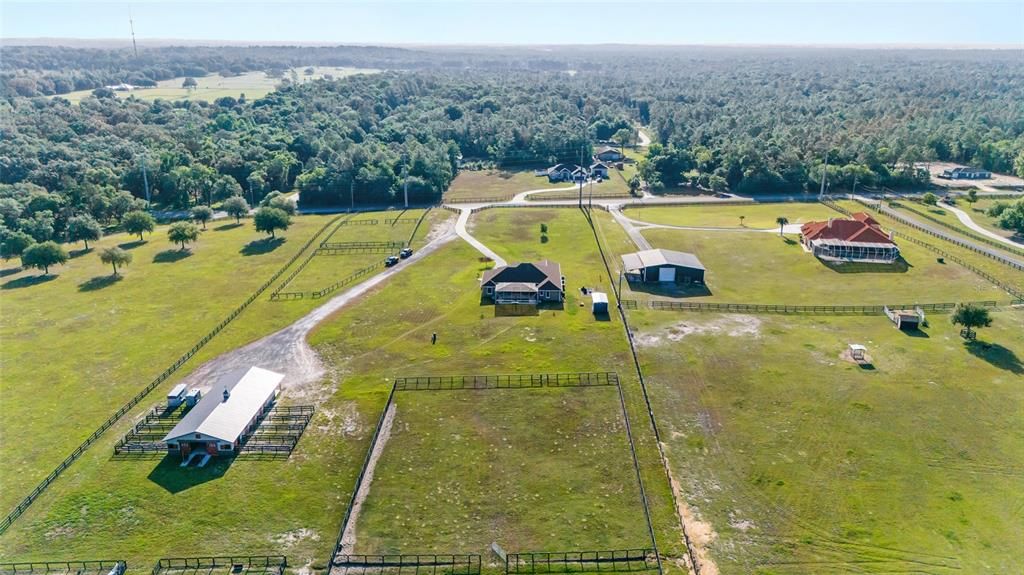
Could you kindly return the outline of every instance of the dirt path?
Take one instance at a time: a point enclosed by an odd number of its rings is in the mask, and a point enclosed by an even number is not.
[[[940,202],[939,206],[950,211],[955,214],[959,221],[969,228],[985,236],[1008,245],[1020,248],[1024,248],[1024,244],[1016,242],[989,230],[973,221],[969,214],[952,205]]]
[[[287,327],[249,344],[223,354],[203,364],[181,381],[190,387],[207,388],[221,375],[237,368],[256,366],[285,374],[282,386],[288,396],[302,398],[316,398],[308,387],[323,376],[325,370],[320,360],[307,341],[307,337],[313,328],[328,317],[408,267],[425,259],[433,252],[456,237],[449,220],[430,231],[426,245],[400,264],[390,268],[339,294]],[[274,305],[289,305],[282,303]]]
[[[347,522],[343,528],[342,542],[339,553],[344,555],[353,554],[356,542],[356,527],[361,508],[369,493],[374,475],[376,465],[390,437],[396,410],[396,405],[392,403],[384,417],[379,434],[373,446],[365,472],[357,490]]]

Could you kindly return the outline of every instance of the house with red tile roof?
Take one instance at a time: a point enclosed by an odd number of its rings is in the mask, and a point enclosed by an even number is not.
[[[892,263],[898,260],[900,256],[899,248],[892,239],[891,234],[885,232],[877,221],[866,213],[860,212],[852,215],[850,219],[832,218],[826,221],[808,222],[801,227],[801,242],[805,249],[824,261],[847,262]]]

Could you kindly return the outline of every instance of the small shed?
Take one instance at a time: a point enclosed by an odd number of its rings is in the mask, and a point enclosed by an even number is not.
[[[173,387],[167,396],[167,409],[174,409],[180,406],[184,401],[186,393],[186,384],[180,383]]]
[[[606,293],[593,291],[595,292],[591,292],[592,300],[592,314],[608,314],[608,298]]]
[[[851,343],[849,345],[849,349],[850,355],[852,359],[859,362],[865,360],[866,356],[867,348],[861,344]]]

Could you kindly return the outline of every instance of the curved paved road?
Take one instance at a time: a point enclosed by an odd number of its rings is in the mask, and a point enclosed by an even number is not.
[[[978,233],[997,241],[1019,248],[1024,248],[1024,244],[1018,243],[987,229],[973,221],[969,214],[952,205],[940,201],[939,205],[944,208],[949,210],[955,214],[961,223]]]
[[[493,260],[496,267],[507,265],[507,262],[493,251],[469,233],[465,227],[472,212],[472,208],[465,208],[460,208],[460,213],[455,225],[455,233],[485,256]]]
[[[892,209],[880,201],[860,196],[854,196],[854,198],[869,204],[876,205],[881,212],[899,221],[906,221],[950,242],[969,245],[972,249],[989,255],[992,259],[1017,266],[1024,267],[1024,261],[1010,257],[995,249],[972,241],[967,238],[955,236],[937,226],[922,222],[905,214]]]

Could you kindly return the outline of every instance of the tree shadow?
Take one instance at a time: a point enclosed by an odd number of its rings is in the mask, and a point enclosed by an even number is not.
[[[238,228],[243,226],[244,224],[240,222],[237,223],[231,223],[220,225],[211,229],[214,231],[226,231]]]
[[[848,273],[880,274],[903,273],[907,273],[912,266],[902,258],[892,263],[847,262],[834,262],[823,260],[819,259],[826,267],[835,272],[843,274]]]
[[[794,245],[798,243],[797,241],[791,238],[787,237],[783,237],[784,242],[788,245]]]
[[[168,250],[162,251],[154,255],[153,262],[156,263],[171,263],[176,262],[191,256],[192,254],[191,250],[172,249]]]
[[[0,289],[8,290],[11,289],[17,289],[29,287],[51,281],[59,277],[53,273],[48,275],[37,275],[24,277],[12,280],[0,285]]]
[[[0,277],[4,277],[15,274],[21,272],[25,268],[17,267],[9,268],[0,270]]]
[[[994,366],[1018,375],[1024,374],[1024,364],[1018,356],[1011,350],[999,344],[974,340],[964,344],[970,354],[984,360]]]
[[[78,290],[84,292],[93,291],[105,288],[115,284],[123,279],[123,276],[119,275],[106,275],[94,277],[78,285]]]
[[[69,250],[68,255],[70,259],[78,258],[89,253],[93,251],[92,248],[83,248],[75,250]]]
[[[181,459],[176,455],[167,455],[162,460],[149,474],[148,479],[170,493],[174,494],[182,492],[202,484],[219,479],[225,474],[232,461],[230,457],[212,457],[205,467],[199,468],[193,466],[185,467],[180,467]]]
[[[125,250],[129,250],[138,247],[147,243],[145,240],[136,240],[119,244],[118,243],[118,247]]]
[[[240,251],[241,255],[248,256],[260,255],[272,252],[286,242],[286,238],[280,237],[275,238],[268,238],[252,241],[245,245]]]

